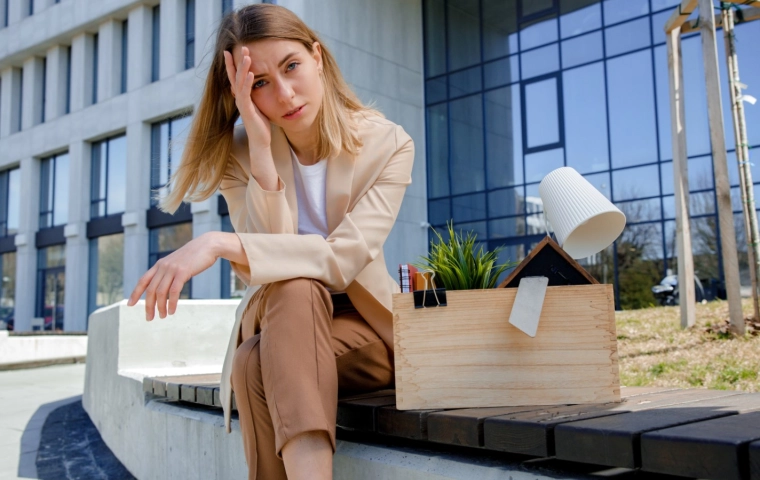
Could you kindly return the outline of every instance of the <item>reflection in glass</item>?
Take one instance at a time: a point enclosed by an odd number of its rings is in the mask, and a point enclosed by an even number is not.
[[[428,138],[427,147],[428,153],[427,157],[428,165],[428,196],[433,198],[450,195],[449,182],[448,153],[448,124],[447,104],[440,104],[427,108],[427,128]]]
[[[447,91],[446,76],[444,76],[431,79],[426,81],[425,88],[425,98],[426,104],[436,103],[445,100],[447,97]]]
[[[65,153],[42,160],[40,166],[40,209],[39,228],[44,228],[62,225],[66,224],[68,219],[69,179],[69,154]]]
[[[449,221],[453,218],[451,212],[451,205],[450,198],[443,198],[445,199],[433,200],[429,200],[428,205],[428,222],[433,225],[442,225]]]
[[[520,111],[520,90],[516,86],[485,92],[484,99],[486,130],[486,142],[488,181],[488,189],[493,188],[523,183],[522,142]]]
[[[151,149],[151,207],[156,206],[159,198],[168,194],[170,187],[167,183],[175,167],[180,163],[192,116],[186,115],[154,124],[152,128]]]
[[[516,0],[483,0],[482,3],[483,14],[482,18],[483,38],[483,52],[484,60],[488,60],[504,56],[517,51],[517,23]]]
[[[692,250],[693,254],[695,275],[701,280],[707,280],[720,278],[717,242],[716,216],[712,215],[711,216],[699,218],[692,218],[690,223],[692,238]]]
[[[521,0],[521,13],[523,17],[526,17],[544,12],[553,8],[554,4],[554,0]]]
[[[525,105],[525,114],[527,141],[527,149],[554,144],[560,141],[560,131],[558,107],[558,89],[556,77],[524,85]]]
[[[707,107],[707,92],[704,71],[701,40],[698,36],[682,40],[683,71],[689,73],[684,75],[685,121],[687,144],[687,151],[689,156],[711,153],[708,112]],[[726,130],[726,141],[728,146],[729,130]],[[722,86],[721,90],[728,90]]]
[[[594,32],[589,34],[578,37],[568,40],[562,41],[562,62],[563,68],[568,68],[585,63],[600,59],[603,57],[601,32]]]
[[[651,52],[647,50],[615,58],[607,61],[608,94],[610,122],[610,136],[613,167],[618,167],[655,162],[657,158],[657,149],[655,125],[654,99],[652,81]]]
[[[481,90],[482,86],[481,67],[477,66],[466,70],[450,74],[449,77],[449,96],[454,98]]]
[[[484,64],[483,68],[484,80],[484,84],[485,88],[491,88],[512,83],[519,80],[519,62],[518,55],[512,55],[512,56]]]
[[[525,162],[526,182],[538,182],[542,180],[544,176],[553,170],[564,166],[564,154],[563,149],[548,150],[536,153],[525,155]]]
[[[426,74],[429,77],[445,73],[446,69],[446,54],[445,50],[446,46],[445,25],[445,4],[443,0],[425,0],[424,9],[425,60]]]
[[[493,220],[489,221],[489,226],[491,238],[506,238],[518,236],[522,236],[526,234],[525,217],[521,215],[520,216]]]
[[[92,144],[91,181],[91,219],[125,211],[126,193],[125,189],[126,179],[126,135],[120,136]]]
[[[655,304],[655,300],[651,291],[651,286],[660,282],[664,272],[662,234],[662,224],[658,222],[634,225],[628,225],[615,243],[618,263],[618,286],[621,308],[626,309],[644,308]]]
[[[661,211],[660,198],[652,198],[650,199],[616,203],[616,206],[626,215],[626,223],[630,224],[660,220],[661,216]]]
[[[524,213],[523,187],[515,187],[491,191],[488,195],[488,212],[490,217],[499,217],[520,214]]]
[[[449,71],[457,70],[480,62],[481,53],[480,46],[479,0],[447,0],[448,16],[447,40],[449,63]]]
[[[451,117],[450,121],[451,163],[451,177],[458,180],[451,185],[452,194],[465,193],[480,191],[485,189],[484,171],[482,167],[484,161],[482,95],[473,95],[449,103]]]
[[[16,252],[10,252],[0,255],[0,271],[2,274],[0,288],[0,330],[13,330],[14,326],[16,278]]]
[[[605,25],[611,25],[632,18],[643,15],[649,12],[649,0],[606,0],[603,2],[604,8],[604,15]]]
[[[577,4],[582,3],[590,3],[587,1],[565,1],[561,1],[561,7],[560,28],[562,38],[570,37],[601,28],[602,19],[601,18],[601,7],[600,3],[596,3],[584,8],[578,8]],[[565,13],[568,9],[569,13]]]
[[[714,191],[709,191],[705,192],[690,193],[689,197],[690,205],[690,215],[695,216],[709,214],[714,214],[716,210],[715,207]]]
[[[111,235],[90,239],[89,254],[89,308],[88,313],[92,313],[96,309],[120,301],[124,298],[123,283],[124,249],[124,233]]]
[[[521,63],[522,79],[528,79],[544,74],[559,70],[559,52],[557,43],[521,54]]]
[[[9,171],[8,174],[8,192],[7,215],[6,235],[12,235],[18,233],[19,225],[20,199],[20,169],[16,168]]]
[[[605,38],[607,55],[612,56],[648,46],[650,43],[650,22],[648,17],[605,29]]]
[[[32,329],[39,329],[61,331],[64,327],[65,270],[65,245],[57,245],[38,249],[37,294],[37,300],[35,317],[43,319],[41,325],[33,325]]]
[[[589,175],[584,175],[584,178],[590,183],[601,193],[608,199],[611,199],[610,178],[610,174],[606,172],[605,173],[601,173]]]
[[[618,201],[650,197],[660,194],[658,165],[649,165],[649,166],[612,171],[613,191],[613,198]]]
[[[478,193],[476,194],[452,197],[453,218],[456,218],[458,222],[467,221],[483,220],[487,217],[486,210],[486,197],[485,193]]]
[[[670,107],[670,96],[666,46],[660,45],[653,49],[655,65],[655,85],[657,100],[656,109],[657,113],[660,154],[660,159],[665,160],[672,159],[672,147]]]
[[[543,21],[525,28],[520,31],[520,49],[523,51],[530,49],[553,42],[557,40],[557,19],[550,19],[552,20]]]
[[[604,74],[603,64],[599,63],[563,72],[563,86],[568,94],[564,96],[565,143],[567,152],[567,165],[583,173],[605,170],[609,168],[607,133]]]

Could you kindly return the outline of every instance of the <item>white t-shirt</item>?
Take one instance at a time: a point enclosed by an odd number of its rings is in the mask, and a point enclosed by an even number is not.
[[[327,161],[323,159],[312,165],[306,166],[299,162],[291,147],[291,154],[292,158],[298,210],[298,234],[318,234],[325,238],[329,235],[326,214],[326,183]],[[344,293],[332,289],[327,287],[331,294]]]

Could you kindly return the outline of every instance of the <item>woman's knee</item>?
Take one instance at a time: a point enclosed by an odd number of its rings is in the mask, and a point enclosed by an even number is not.
[[[310,278],[300,277],[281,281],[270,284],[267,303],[271,305],[278,301],[283,301],[290,305],[300,302],[304,302],[310,305],[314,302],[323,303],[330,311],[332,308],[332,303],[330,293],[321,281]]]
[[[236,350],[233,359],[233,363],[231,375],[231,382],[234,390],[238,392],[248,388],[250,381],[261,383],[260,346],[260,335],[257,334],[242,343]]]

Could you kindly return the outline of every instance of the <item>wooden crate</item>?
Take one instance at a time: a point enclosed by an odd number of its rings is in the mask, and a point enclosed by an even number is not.
[[[500,288],[483,290],[446,291],[448,306],[415,309],[412,293],[394,294],[393,301],[397,408],[401,410],[599,403],[620,401],[619,377],[613,289],[611,285],[548,286],[536,336],[532,338],[508,323],[517,289]]]

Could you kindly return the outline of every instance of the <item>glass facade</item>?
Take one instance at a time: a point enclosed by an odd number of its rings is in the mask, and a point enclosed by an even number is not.
[[[155,207],[158,203],[156,195],[163,196],[168,193],[168,183],[173,171],[171,166],[179,164],[183,151],[192,116],[187,115],[160,122],[152,125],[151,154],[151,190],[153,194],[151,198],[151,207]]]
[[[89,271],[88,314],[99,308],[119,301],[124,298],[123,283],[124,251],[124,233],[119,233],[90,239],[89,254]]]
[[[37,290],[37,302],[35,316],[42,319],[42,324],[32,325],[34,330],[39,329],[57,331],[62,331],[64,327],[65,270],[65,245],[56,245],[38,249]]]
[[[39,229],[63,225],[67,224],[68,218],[69,188],[69,155],[66,153],[41,160]]]
[[[124,212],[126,200],[126,136],[122,135],[92,144],[91,155],[91,218],[101,217]]]
[[[16,271],[16,252],[9,252],[0,255],[0,271],[2,275],[2,283],[0,283],[0,330],[14,330]]]
[[[520,260],[545,233],[538,183],[552,169],[571,165],[627,214],[628,225],[618,241],[600,254],[580,262],[602,282],[615,284],[619,308],[635,308],[655,302],[650,290],[670,269],[677,269],[674,248],[675,231],[669,93],[664,27],[677,0],[545,0],[424,0],[425,87],[429,222],[440,232],[450,218],[458,229],[474,230],[489,249],[506,246],[501,259]],[[700,36],[695,33],[683,36],[685,95],[695,272],[712,293],[720,291],[721,271],[713,175]],[[722,45],[719,41],[724,117],[738,240],[743,256],[741,267],[743,284],[749,284],[733,134]],[[742,79],[760,77],[760,62],[754,62],[753,45],[760,44],[760,22],[751,22],[735,28]],[[750,147],[760,146],[760,109],[746,108]],[[752,178],[760,181],[760,170]]]

